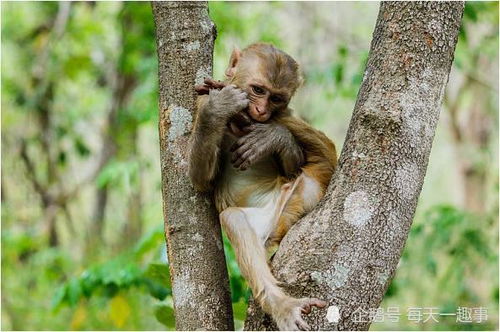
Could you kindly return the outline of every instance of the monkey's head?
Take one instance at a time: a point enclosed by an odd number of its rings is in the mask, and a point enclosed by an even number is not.
[[[258,122],[265,122],[275,113],[286,110],[289,102],[296,90],[302,84],[302,79],[298,64],[291,56],[269,44],[257,43],[249,46],[242,51],[237,49],[233,50],[228,67],[225,74],[231,84],[234,84],[247,93],[250,101],[248,109],[248,113],[251,118]]]

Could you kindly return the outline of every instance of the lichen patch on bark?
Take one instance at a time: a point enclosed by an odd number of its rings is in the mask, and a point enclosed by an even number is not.
[[[173,288],[174,300],[174,304],[176,308],[178,307],[191,306],[194,304],[188,301],[193,295],[192,293],[196,286],[190,283],[191,278],[188,273],[184,273],[176,276],[175,281],[172,286]]]
[[[195,85],[199,84],[203,84],[205,78],[210,77],[210,72],[209,68],[203,67],[201,67],[197,70],[196,75],[195,81],[194,83]]]
[[[372,215],[373,209],[370,202],[369,196],[366,192],[362,191],[355,191],[348,195],[344,202],[344,207],[343,216],[345,221],[350,224],[354,226],[360,227],[365,225],[370,219]]]
[[[184,45],[184,46],[187,51],[192,51],[199,50],[200,48],[200,42],[197,40],[190,42]]]
[[[205,241],[204,240],[204,239],[202,235],[198,233],[195,233],[193,236],[193,240],[199,242]]]
[[[420,177],[418,166],[415,164],[408,164],[403,166],[396,169],[395,174],[394,180],[393,184],[400,196],[406,199],[413,199],[416,194],[417,187],[414,185]]]
[[[338,322],[340,318],[340,309],[339,307],[335,305],[332,305],[328,307],[326,317],[327,321],[331,323],[338,323]]]
[[[334,264],[333,268],[323,272],[312,272],[310,275],[311,277],[316,283],[328,286],[330,289],[334,290],[343,286],[344,286],[349,276],[350,269],[343,266],[339,264]]]
[[[180,136],[187,134],[191,129],[193,120],[190,111],[182,107],[178,106],[171,105],[167,111],[168,117],[168,122],[170,123],[170,127],[168,130],[168,139],[171,143]]]

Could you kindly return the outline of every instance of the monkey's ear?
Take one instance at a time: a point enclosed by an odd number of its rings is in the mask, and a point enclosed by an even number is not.
[[[234,48],[231,55],[228,67],[225,72],[226,77],[228,78],[232,78],[234,75],[236,70],[236,66],[239,61],[241,55],[241,51],[237,48]]]

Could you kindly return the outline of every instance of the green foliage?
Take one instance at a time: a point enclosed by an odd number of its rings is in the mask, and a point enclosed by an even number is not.
[[[61,287],[57,292],[53,300],[53,307],[57,309],[66,304],[74,307],[80,300],[83,297],[89,298],[95,294],[109,298],[113,297],[120,291],[127,290],[132,287],[143,287],[148,290],[152,296],[160,300],[164,300],[170,293],[170,278],[168,265],[157,263],[150,263],[143,267],[141,261],[148,252],[157,250],[163,240],[161,229],[157,229],[143,237],[135,248],[129,252],[123,253],[115,258],[93,266],[85,270],[77,277],[72,278]]]
[[[66,306],[75,307],[84,301],[97,296],[105,299],[111,303],[112,310],[129,310],[121,308],[128,305],[122,303],[124,299],[118,295],[129,292],[133,289],[148,294],[157,300],[164,301],[171,293],[170,275],[168,265],[161,263],[151,263],[144,265],[141,262],[147,254],[156,250],[164,240],[162,229],[157,229],[143,237],[133,249],[112,259],[90,267],[76,277],[71,278],[58,289],[52,299],[52,307],[55,312]],[[166,304],[156,305],[155,315],[161,323],[171,328],[173,323],[171,318],[173,310]]]
[[[477,70],[477,57],[486,55],[493,57],[498,56],[498,29],[494,26],[497,26],[499,21],[499,6],[498,2],[466,2],[464,10],[464,17],[459,36],[459,42],[456,50],[454,63],[460,70],[471,73]],[[472,36],[468,35],[470,30],[474,31],[478,27],[473,27],[479,22],[490,23],[492,27],[485,29],[485,33],[476,33]]]
[[[103,187],[109,185],[120,185],[128,191],[134,182],[137,181],[138,172],[140,167],[138,160],[131,160],[129,161],[112,161],[107,164],[102,170],[98,176],[96,180],[98,187]]]
[[[478,279],[493,280],[495,276],[495,271],[486,272],[490,266],[498,266],[497,242],[489,237],[489,225],[494,221],[489,217],[480,217],[450,205],[437,205],[426,211],[421,219],[416,219],[412,228],[395,278],[391,284],[381,307],[397,306],[404,311],[410,307],[429,306],[438,307],[441,312],[455,312],[458,307],[485,307],[485,303],[493,303],[498,287],[493,284],[488,285],[486,289],[477,287],[473,281]],[[473,326],[453,321],[446,320],[434,325],[427,323],[426,328],[438,327],[451,330],[472,329]],[[412,322],[403,321],[400,326],[404,329],[412,329]],[[481,329],[493,328],[494,322],[484,323]],[[381,324],[374,329],[386,329],[389,325]],[[498,309],[491,305],[488,309],[491,313]]]
[[[133,248],[133,252],[135,260],[140,260],[144,258],[147,254],[157,249],[159,243],[163,243],[164,239],[164,232],[162,227],[158,227],[151,230],[150,232],[143,236]]]

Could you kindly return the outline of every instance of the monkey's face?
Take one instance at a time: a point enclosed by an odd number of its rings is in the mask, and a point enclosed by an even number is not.
[[[290,99],[301,82],[301,77],[299,72],[298,65],[290,56],[271,45],[267,44],[258,43],[250,46],[241,52],[237,49],[234,50],[231,56],[228,67],[225,73],[230,82],[247,92],[249,100],[248,115],[255,121],[260,122],[264,122],[270,119],[275,113],[286,109]]]
[[[264,122],[270,119],[273,114],[287,107],[288,101],[288,96],[283,92],[274,89],[267,84],[260,82],[251,82],[246,89],[247,94],[250,101],[248,111],[249,116],[254,120],[258,122]]]

